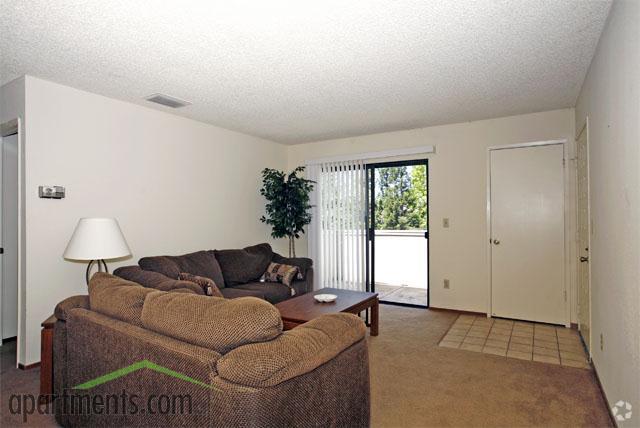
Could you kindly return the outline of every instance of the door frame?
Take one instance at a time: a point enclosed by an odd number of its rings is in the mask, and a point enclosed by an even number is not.
[[[563,149],[563,220],[565,235],[563,250],[563,287],[565,311],[565,327],[571,327],[571,301],[572,301],[568,287],[569,282],[567,278],[568,269],[567,244],[568,236],[574,236],[569,233],[567,209],[568,209],[567,199],[568,191],[568,169],[566,163],[568,156],[567,139],[553,140],[491,146],[487,148],[486,163],[487,168],[486,175],[486,240],[488,285],[487,317],[492,318],[492,248],[491,241],[492,237],[491,220],[491,152],[497,150],[513,149],[555,145],[562,145]]]
[[[427,194],[427,239],[427,298],[426,305],[419,305],[407,303],[380,301],[381,304],[426,309],[430,308],[430,274],[431,270],[430,259],[431,254],[430,247],[431,242],[430,225],[430,208],[429,165],[429,158],[421,158],[408,160],[377,162],[372,162],[365,165],[367,173],[368,184],[367,189],[367,210],[366,214],[367,218],[367,236],[366,285],[367,291],[375,292],[375,183],[375,169],[378,168],[423,165],[427,166],[425,175]]]
[[[581,252],[578,225],[578,210],[579,212],[578,202],[579,198],[577,193],[578,185],[578,153],[577,149],[578,141],[584,132],[586,134],[586,148],[587,160],[586,164],[587,184],[587,239],[589,251],[589,260],[587,264],[588,276],[588,282],[587,286],[589,291],[589,336],[586,340],[589,346],[586,346],[589,358],[592,357],[593,338],[592,329],[592,303],[591,259],[592,255],[591,246],[591,200],[590,159],[589,152],[590,146],[589,121],[589,117],[587,116],[583,125],[575,136],[576,178],[576,197],[575,224],[576,222],[575,237],[576,281],[576,323],[582,337],[582,332],[580,329],[580,303],[579,299],[580,293],[580,275],[579,271],[580,265],[579,258]]]

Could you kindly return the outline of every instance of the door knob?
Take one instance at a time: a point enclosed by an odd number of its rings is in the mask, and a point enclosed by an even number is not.
[[[589,258],[587,257],[581,256],[579,260],[584,263],[584,262],[588,262],[589,260]]]
[[[493,242],[494,245],[499,245],[500,243],[501,242],[497,239],[494,239]]]

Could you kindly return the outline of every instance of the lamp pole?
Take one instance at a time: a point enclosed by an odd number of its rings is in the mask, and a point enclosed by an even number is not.
[[[86,282],[87,286],[88,286],[90,278],[90,274],[92,266],[96,263],[97,263],[98,267],[98,272],[103,272],[103,266],[104,268],[104,272],[109,273],[109,271],[106,263],[104,259],[101,259],[97,260],[92,260],[88,263],[86,271]]]

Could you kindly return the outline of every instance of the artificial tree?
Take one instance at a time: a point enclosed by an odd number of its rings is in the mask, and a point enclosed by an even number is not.
[[[305,167],[296,167],[290,174],[274,169],[266,168],[262,171],[263,183],[260,193],[266,198],[267,202],[265,209],[267,213],[259,219],[264,223],[269,224],[272,228],[271,236],[275,238],[289,238],[289,257],[295,257],[295,239],[299,238],[301,233],[305,232],[304,227],[311,222],[309,196],[315,182],[298,175],[304,171]]]

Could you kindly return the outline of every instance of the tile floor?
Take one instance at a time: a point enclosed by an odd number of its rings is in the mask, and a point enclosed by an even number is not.
[[[572,367],[590,369],[586,354],[577,330],[543,324],[508,320],[469,315],[460,315],[440,342],[439,346],[479,352],[512,358],[535,361]]]

